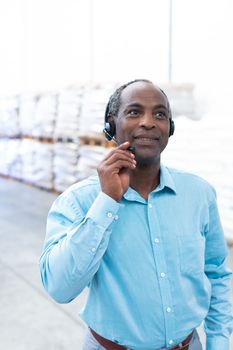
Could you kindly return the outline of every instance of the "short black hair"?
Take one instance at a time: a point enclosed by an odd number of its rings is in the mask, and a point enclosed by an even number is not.
[[[133,80],[120,86],[111,96],[108,103],[106,108],[105,119],[106,119],[108,115],[117,116],[120,106],[120,99],[122,91],[127,87],[132,84],[139,82],[144,82],[148,83],[153,84],[153,82],[149,80],[145,79],[137,79]],[[169,116],[172,120],[171,115],[171,111],[169,101],[167,96],[164,91],[160,88],[158,86],[158,88],[163,94],[166,98],[167,99],[169,114]]]
[[[144,79],[136,79],[122,85],[118,88],[116,90],[111,96],[108,103],[107,107],[108,111],[107,115],[117,116],[119,110],[120,104],[120,99],[122,91],[128,86],[134,83],[139,82],[143,82],[152,83],[151,81]]]

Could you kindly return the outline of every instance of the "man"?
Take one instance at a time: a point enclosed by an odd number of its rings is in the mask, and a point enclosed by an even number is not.
[[[114,138],[118,145],[101,163],[98,168],[98,176],[90,178],[72,186],[55,201],[48,216],[47,234],[43,254],[40,261],[41,276],[44,286],[48,292],[57,302],[66,303],[77,297],[85,287],[89,285],[89,294],[82,316],[89,328],[84,350],[105,349],[127,349],[140,350],[181,349],[198,350],[202,348],[195,328],[204,321],[207,338],[206,350],[229,350],[229,336],[232,330],[232,317],[229,299],[229,286],[231,274],[225,265],[227,250],[218,214],[214,189],[204,180],[194,175],[167,168],[160,163],[161,155],[175,129],[168,100],[163,91],[147,80],[137,80],[121,86],[112,96],[107,107],[105,119],[105,133],[109,139]]]

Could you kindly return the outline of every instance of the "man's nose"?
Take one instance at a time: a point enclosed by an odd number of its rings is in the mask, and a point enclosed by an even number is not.
[[[153,115],[150,113],[145,113],[142,117],[140,122],[140,126],[145,127],[143,128],[148,128],[148,129],[156,127],[155,119]]]

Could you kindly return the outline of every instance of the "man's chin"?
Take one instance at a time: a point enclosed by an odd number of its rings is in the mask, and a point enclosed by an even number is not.
[[[160,162],[160,155],[156,156],[154,154],[153,158],[152,156],[143,156],[139,154],[135,153],[136,157],[137,167],[146,167],[151,166]]]

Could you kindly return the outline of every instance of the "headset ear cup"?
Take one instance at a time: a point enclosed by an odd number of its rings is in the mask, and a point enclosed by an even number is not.
[[[169,119],[170,126],[169,131],[169,137],[173,135],[175,130],[175,125],[173,120],[171,119]]]
[[[112,140],[115,135],[115,123],[113,121],[109,121],[109,119],[110,113],[109,115],[110,108],[111,96],[105,110],[104,123],[104,127],[103,131],[107,140],[110,141]]]
[[[110,125],[109,132],[112,137],[112,139],[115,135],[115,123],[113,121],[109,121],[109,127]]]
[[[109,141],[112,140],[112,139],[115,135],[115,123],[112,121],[108,121],[110,122],[105,122],[105,127],[103,131],[105,135],[105,136]]]

